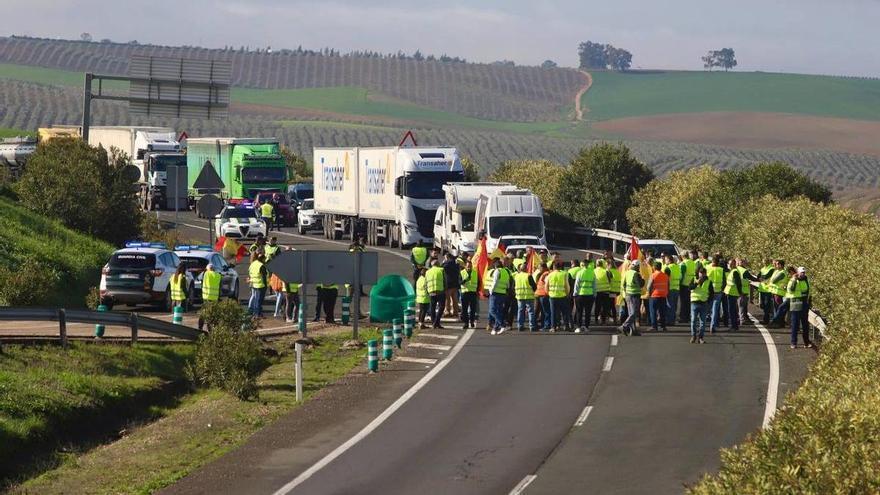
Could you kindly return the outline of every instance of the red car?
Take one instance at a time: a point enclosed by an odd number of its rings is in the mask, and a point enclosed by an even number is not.
[[[275,206],[275,210],[276,222],[283,226],[294,226],[296,222],[296,214],[295,207],[292,206],[286,194],[275,192],[260,192],[255,197],[255,207],[265,202],[274,202]]]

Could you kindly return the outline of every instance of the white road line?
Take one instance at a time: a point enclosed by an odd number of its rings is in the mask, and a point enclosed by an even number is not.
[[[432,365],[436,363],[437,359],[426,358],[422,358],[403,356],[399,356],[392,359],[395,361],[408,362]]]
[[[325,456],[309,468],[275,492],[274,495],[286,495],[317,472],[340,456],[376,429],[392,415],[447,366],[458,354],[474,333],[474,329],[469,329],[448,355],[377,417],[354,436]]]
[[[762,427],[766,429],[775,414],[777,406],[779,381],[779,359],[775,343],[769,331],[753,316],[749,313],[749,317],[761,333],[767,350],[769,362],[769,376],[767,392],[767,396]]]
[[[605,359],[603,367],[603,371],[607,372],[611,370],[614,359],[614,357],[609,356],[605,358]]]
[[[527,476],[509,492],[509,495],[518,495],[522,493],[537,477],[537,475],[532,474]]]
[[[612,335],[611,342],[611,346],[617,346],[618,344],[618,335]]]
[[[426,337],[443,339],[456,340],[458,339],[458,336],[454,335],[444,335],[429,333],[418,333],[417,336],[422,337]]]
[[[447,351],[451,349],[451,346],[447,345],[436,344],[422,343],[416,342],[407,344],[407,347],[423,348],[425,349],[443,351]]]
[[[583,425],[588,417],[592,410],[593,406],[586,406],[580,415],[577,419],[574,426],[579,427]]]

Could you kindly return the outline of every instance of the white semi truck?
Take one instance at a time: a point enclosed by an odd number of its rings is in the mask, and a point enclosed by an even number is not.
[[[543,208],[539,198],[528,189],[514,188],[502,188],[481,193],[476,208],[475,228],[476,238],[479,239],[481,234],[485,234],[488,253],[494,251],[500,242],[507,249],[517,250],[532,247],[536,249],[547,249],[544,222]]]
[[[463,169],[456,149],[449,147],[396,147],[374,148],[314,148],[314,189],[315,211],[321,217],[325,237],[337,239],[363,232],[367,244],[403,247],[422,242],[431,244],[434,233],[433,222],[437,208],[444,203],[443,184],[463,181]]]
[[[434,245],[457,256],[463,252],[473,253],[476,247],[476,238],[475,220],[477,207],[481,194],[506,190],[517,190],[516,186],[508,183],[486,182],[463,182],[444,184],[445,202],[437,209],[434,220]]]

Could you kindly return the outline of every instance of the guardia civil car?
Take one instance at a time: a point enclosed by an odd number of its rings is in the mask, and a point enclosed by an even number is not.
[[[239,275],[235,269],[235,265],[227,262],[220,253],[214,251],[213,247],[208,245],[181,245],[175,247],[175,253],[180,259],[194,279],[194,302],[203,303],[201,291],[203,277],[208,264],[213,265],[213,270],[221,275],[220,296],[232,298],[237,301],[239,297]]]
[[[181,262],[180,258],[163,243],[153,243],[133,241],[126,243],[124,248],[114,252],[103,268],[99,289],[102,303],[110,309],[115,305],[122,304],[132,306],[142,304],[153,304],[170,311],[172,307],[170,284],[170,279]],[[191,273],[186,273],[188,292],[191,298],[195,288],[195,282]]]
[[[240,203],[238,204],[227,204],[221,211],[215,220],[215,233],[218,237],[224,237],[242,240],[255,240],[259,234],[266,236],[267,232],[267,226],[259,216],[258,212],[251,203]]]

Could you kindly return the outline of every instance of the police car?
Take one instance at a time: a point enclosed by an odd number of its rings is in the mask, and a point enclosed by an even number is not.
[[[258,212],[250,202],[244,202],[236,204],[227,204],[221,211],[215,220],[215,232],[218,237],[224,237],[238,239],[256,239],[259,234],[266,236],[267,232],[267,226],[259,216]]]
[[[116,304],[136,305],[141,304],[155,304],[169,311],[172,306],[170,280],[182,260],[164,244],[133,241],[126,243],[124,248],[114,252],[103,268],[99,289],[102,303],[111,308]],[[193,295],[194,281],[192,274],[186,273],[189,295]]]
[[[221,275],[220,297],[231,297],[238,301],[239,293],[239,276],[235,269],[235,265],[229,263],[209,245],[177,245],[174,252],[185,266],[194,279],[194,301],[201,303],[202,299],[201,289],[203,276],[208,264],[213,265],[213,270]]]

